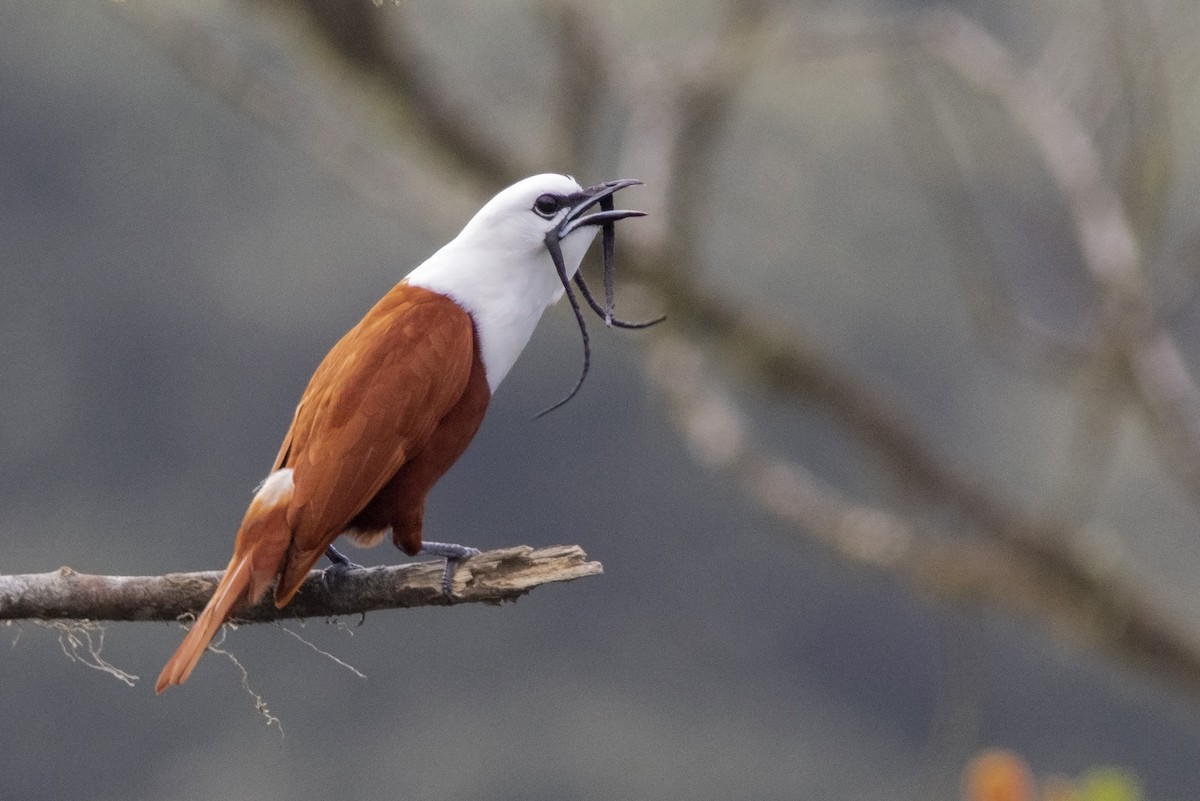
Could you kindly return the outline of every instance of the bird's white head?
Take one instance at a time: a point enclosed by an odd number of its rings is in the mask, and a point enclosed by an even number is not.
[[[503,253],[516,259],[528,261],[545,259],[544,264],[550,265],[550,276],[554,278],[554,270],[545,247],[545,237],[548,231],[556,227],[578,201],[586,199],[583,188],[571,177],[557,174],[543,174],[527,178],[501,191],[483,206],[467,224],[454,243],[481,248],[490,252]],[[594,237],[597,229],[592,226],[585,226],[563,241],[563,253],[569,270],[576,268]],[[545,271],[534,268],[539,274]]]
[[[480,339],[481,353],[490,388],[494,392],[528,342],[544,310],[563,295],[565,279],[573,278],[600,225],[642,213],[609,208],[589,213],[590,209],[624,187],[640,182],[628,180],[612,181],[584,189],[568,175],[543,174],[529,177],[505,189],[488,201],[455,238],[409,274],[406,281],[450,297],[471,314]],[[558,243],[566,276],[560,277],[547,244],[549,236]]]

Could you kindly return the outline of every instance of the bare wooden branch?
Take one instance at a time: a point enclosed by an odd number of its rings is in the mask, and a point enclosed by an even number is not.
[[[286,619],[353,615],[378,610],[475,602],[491,604],[513,601],[540,585],[602,574],[600,562],[589,561],[580,546],[568,545],[534,549],[526,545],[490,551],[460,562],[454,574],[454,599],[447,599],[441,592],[442,562],[431,562],[365,568],[329,575],[313,570],[293,601],[283,609],[276,609],[270,597],[237,613],[236,620],[248,624]],[[222,571],[168,574],[161,576],[111,576],[83,574],[64,566],[50,573],[0,576],[0,620],[43,619],[75,619],[125,621],[170,621],[202,610],[222,576]]]

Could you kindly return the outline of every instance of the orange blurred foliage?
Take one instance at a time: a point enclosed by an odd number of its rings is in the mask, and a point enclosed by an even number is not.
[[[998,749],[990,749],[982,752],[972,759],[963,772],[962,795],[964,801],[1033,801],[1034,783],[1032,772],[1026,762],[1014,752]]]

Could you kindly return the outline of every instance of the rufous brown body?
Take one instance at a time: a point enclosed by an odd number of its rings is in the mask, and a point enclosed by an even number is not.
[[[273,586],[276,606],[286,605],[333,541],[344,533],[361,545],[376,545],[390,532],[395,545],[411,556],[422,550],[425,502],[430,489],[464,451],[481,424],[492,395],[530,337],[544,309],[560,297],[600,226],[639,212],[605,210],[584,216],[586,209],[635,181],[610,182],[585,190],[567,176],[541,175],[521,181],[492,198],[456,237],[392,289],[326,354],[306,388],[272,469],[251,502],[238,531],[231,560],[213,596],[159,676],[156,691],[186,681],[218,629],[241,605],[258,603]],[[548,237],[553,240],[554,257],[545,249]]]

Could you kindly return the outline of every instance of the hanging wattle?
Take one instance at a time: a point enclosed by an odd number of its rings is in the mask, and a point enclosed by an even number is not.
[[[449,594],[454,561],[477,551],[458,545],[426,542],[423,537],[425,504],[429,491],[465,450],[483,420],[491,395],[524,347],[543,311],[565,288],[584,335],[586,373],[590,350],[579,306],[569,286],[572,275],[595,308],[577,267],[600,225],[609,238],[615,221],[641,212],[612,210],[611,195],[634,181],[609,182],[585,190],[567,176],[541,174],[501,191],[474,216],[461,233],[386,294],[324,357],[304,392],[272,469],[252,500],[237,535],[229,567],[204,611],[159,676],[156,690],[186,681],[218,628],[244,604],[258,602],[273,585],[275,603],[282,607],[291,600],[317,561],[343,533],[360,544],[375,545],[390,532],[394,544],[411,556],[423,550],[448,558],[443,588]],[[611,270],[611,243],[606,246],[606,276]],[[528,248],[529,242],[545,242],[545,247]],[[603,210],[587,213],[598,202]]]

